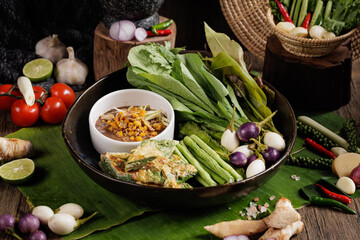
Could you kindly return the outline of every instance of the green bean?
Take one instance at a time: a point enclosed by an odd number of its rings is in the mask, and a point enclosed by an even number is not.
[[[293,21],[294,12],[297,1],[298,0],[293,0],[290,11],[290,17]]]
[[[188,161],[183,155],[178,148],[175,148],[174,150],[174,154],[180,157],[184,162],[189,163]]]
[[[205,187],[207,187],[211,186],[208,182],[203,179],[200,175],[196,175],[195,178],[199,183]]]
[[[187,148],[187,147],[181,144],[177,144],[176,146],[177,148],[185,157],[198,171],[198,173],[204,181],[206,181],[210,186],[214,186],[217,185],[216,183],[207,172],[203,169],[199,163],[190,152]]]
[[[235,180],[234,179],[229,172],[228,172],[220,166],[216,160],[215,160],[209,155],[200,147],[195,143],[195,141],[188,136],[186,136],[183,140],[187,147],[191,149],[195,156],[197,156],[199,160],[200,161],[226,180],[227,182],[231,183]]]
[[[304,20],[307,14],[308,4],[308,0],[303,0],[302,3],[301,9],[299,15],[298,22],[297,20],[297,25],[298,27],[302,26]]]
[[[316,24],[318,19],[322,13],[323,8],[323,4],[324,4],[322,0],[318,0],[318,1],[315,8],[311,21],[309,27],[309,29]]]
[[[242,180],[242,178],[240,174],[239,174],[227,163],[211,148],[203,141],[198,137],[199,136],[194,135],[189,136],[195,141],[197,145],[198,145],[209,155],[223,168],[227,171],[234,177],[236,181],[238,181]]]
[[[213,179],[218,183],[222,185],[222,184],[226,183],[226,180],[224,179],[209,168],[205,165],[201,163],[200,164],[203,168],[203,169],[209,173],[212,178]]]
[[[297,26],[298,18],[301,6],[302,0],[297,0],[296,6],[294,12],[294,18],[292,19],[295,26]]]

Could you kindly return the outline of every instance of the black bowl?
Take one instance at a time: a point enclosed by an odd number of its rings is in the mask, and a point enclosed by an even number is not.
[[[87,89],[77,100],[68,112],[62,127],[62,132],[64,140],[69,151],[74,159],[85,173],[97,183],[108,190],[119,194],[126,197],[131,197],[144,200],[150,204],[165,207],[203,207],[224,204],[246,195],[266,182],[277,172],[284,163],[292,148],[296,137],[296,122],[294,113],[291,106],[284,96],[271,86],[267,84],[276,94],[276,98],[273,105],[278,111],[274,118],[274,122],[278,130],[283,134],[286,141],[286,148],[282,155],[281,159],[261,173],[250,178],[235,183],[211,187],[195,187],[191,189],[177,189],[146,186],[115,179],[102,172],[98,165],[100,157],[92,145],[89,130],[88,116],[91,108],[96,101],[103,96],[111,92],[121,89],[132,88],[126,80],[126,69],[122,69],[107,76],[97,82]]]

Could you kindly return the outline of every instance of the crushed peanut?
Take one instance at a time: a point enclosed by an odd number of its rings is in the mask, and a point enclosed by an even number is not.
[[[168,120],[163,113],[159,110],[147,110],[147,106],[130,106],[132,107],[124,108],[120,109],[116,108],[107,112],[100,116],[96,124],[96,128],[105,135],[114,139],[126,142],[140,141],[154,137],[161,133],[167,126]]]

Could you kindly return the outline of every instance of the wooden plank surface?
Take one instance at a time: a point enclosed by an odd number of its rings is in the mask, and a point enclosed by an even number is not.
[[[340,239],[345,240],[351,240],[358,239],[358,235],[360,232],[360,220],[358,216],[346,214],[342,212],[327,208],[308,206],[299,210],[305,224],[305,232],[293,237],[294,240],[318,240],[322,239],[331,240],[336,240]],[[18,218],[29,211],[25,198],[16,187],[0,181],[0,214],[9,213]],[[360,121],[360,62],[359,60],[353,63],[352,96],[350,103],[342,107],[335,112],[341,116],[348,118],[353,118]],[[13,124],[9,113],[4,111],[0,111],[0,136],[4,136],[19,129]],[[360,199],[357,199],[350,204],[350,207],[360,213]],[[12,238],[0,232],[0,239],[7,240],[11,240]],[[251,56],[247,56],[247,58],[252,60],[255,66],[259,64],[255,58]],[[47,232],[49,239],[59,239],[61,238]],[[360,134],[360,130],[358,127],[358,131]]]

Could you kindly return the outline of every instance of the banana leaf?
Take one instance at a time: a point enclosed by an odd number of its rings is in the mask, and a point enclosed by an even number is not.
[[[67,150],[62,138],[60,126],[43,126],[24,128],[6,137],[18,138],[30,140],[33,144],[36,150],[36,154],[33,158],[36,168],[34,175],[29,182],[19,187],[24,196],[29,196],[30,202],[36,206],[41,205],[46,205],[55,209],[68,202],[74,202],[80,204],[85,210],[85,217],[96,211],[100,212],[91,220],[71,234],[64,237],[63,239],[77,239],[88,235],[97,230],[103,230],[122,223],[133,217],[143,214],[145,211],[152,210],[140,203],[132,201],[125,197],[111,193],[92,181],[80,168],[75,162]]]
[[[194,239],[216,239],[204,230],[203,226],[223,221],[241,218],[239,211],[243,211],[256,196],[260,198],[259,204],[269,203],[272,210],[277,199],[281,196],[291,199],[294,208],[300,208],[309,203],[299,195],[299,189],[308,185],[313,184],[321,178],[336,179],[334,175],[330,172],[284,165],[272,179],[248,195],[233,202],[221,206],[203,209],[189,209],[156,211],[137,202],[131,201],[124,197],[112,193],[100,187],[83,173],[68,153],[62,139],[60,126],[38,126],[30,128],[22,129],[7,136],[31,140],[39,153],[33,158],[37,167],[34,177],[26,184],[18,187],[25,196],[30,196],[30,201],[35,205],[47,205],[55,209],[65,202],[75,202],[83,206],[86,211],[85,217],[96,211],[100,212],[94,218],[63,239],[76,239],[81,238],[101,240],[110,239],[167,239],[171,240]],[[340,129],[344,120],[335,114],[325,113],[310,116],[335,132]],[[298,136],[295,146],[294,151],[302,147],[304,140]],[[290,177],[295,173],[301,179],[297,182]],[[298,154],[309,156],[314,153],[303,151]],[[269,201],[271,195],[277,196],[275,200]],[[359,191],[351,197],[359,197]]]

